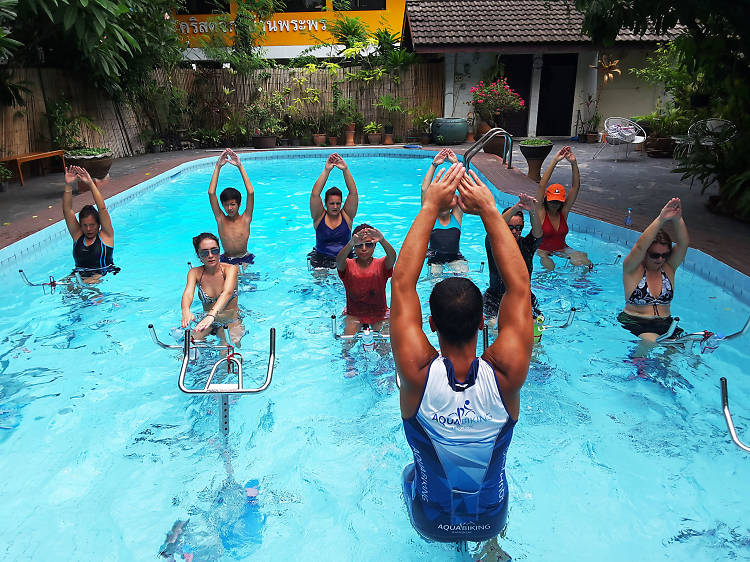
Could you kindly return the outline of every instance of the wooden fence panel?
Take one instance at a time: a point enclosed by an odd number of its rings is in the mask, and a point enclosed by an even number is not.
[[[354,99],[365,120],[383,122],[384,116],[373,106],[381,95],[388,94],[404,99],[407,108],[426,105],[442,116],[443,92],[443,66],[439,63],[413,65],[400,74],[398,84],[388,77],[367,83],[347,79],[347,74],[358,69],[339,69],[331,76],[326,70],[309,73],[304,69],[273,68],[260,70],[242,76],[227,69],[177,69],[171,72],[155,71],[154,78],[158,84],[175,86],[186,92],[189,115],[185,116],[183,128],[188,128],[199,117],[206,127],[221,129],[222,116],[216,109],[220,103],[228,102],[232,111],[240,111],[245,105],[288,87],[295,87],[295,78],[305,77],[304,87],[319,88],[321,103],[306,107],[304,113],[313,114],[330,109],[333,97],[333,85],[337,84],[343,96]],[[15,79],[22,80],[31,91],[25,108],[0,107],[0,125],[3,140],[0,148],[5,155],[51,149],[50,128],[45,114],[49,104],[64,97],[70,101],[74,115],[85,115],[103,130],[102,134],[82,126],[82,137],[87,146],[108,146],[117,158],[143,152],[144,144],[141,134],[149,125],[146,118],[127,104],[116,102],[103,93],[91,88],[87,81],[78,76],[61,70],[28,68],[15,70]],[[397,115],[394,121],[395,134],[402,137],[411,125],[411,115]]]

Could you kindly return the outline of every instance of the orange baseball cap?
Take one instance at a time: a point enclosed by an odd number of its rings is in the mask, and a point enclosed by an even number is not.
[[[546,193],[546,197],[547,201],[565,201],[565,189],[563,185],[559,184],[552,184],[547,187]]]

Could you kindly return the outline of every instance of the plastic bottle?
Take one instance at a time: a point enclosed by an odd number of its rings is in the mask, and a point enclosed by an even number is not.
[[[627,227],[632,225],[632,208],[628,208],[626,217],[625,218],[624,223]]]
[[[544,328],[543,324],[545,319],[543,315],[540,314],[535,320],[533,327],[533,335],[534,343],[539,343],[541,340]]]
[[[362,331],[361,340],[363,349],[368,351],[374,349],[374,336],[372,331],[369,326],[365,326]]]

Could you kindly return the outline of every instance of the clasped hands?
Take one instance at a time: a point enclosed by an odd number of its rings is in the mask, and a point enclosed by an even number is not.
[[[217,161],[217,165],[219,168],[228,163],[235,166],[239,168],[241,166],[241,162],[237,154],[230,148],[226,148],[222,153]]]
[[[496,210],[495,201],[489,189],[472,170],[466,171],[461,163],[456,163],[446,170],[441,170],[429,186],[425,194],[424,207],[434,207],[438,213],[452,208],[458,205],[464,213],[478,215],[491,210]]]

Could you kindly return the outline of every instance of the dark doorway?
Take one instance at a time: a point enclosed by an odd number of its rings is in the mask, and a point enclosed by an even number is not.
[[[577,54],[549,54],[543,56],[537,123],[537,136],[571,136],[571,131],[578,58]]]
[[[507,78],[509,86],[519,94],[525,102],[528,109],[531,85],[532,63],[533,58],[532,55],[501,55],[501,61],[504,66],[504,76]],[[526,136],[528,125],[528,110],[518,112],[508,113],[504,118],[505,129],[513,136]]]

